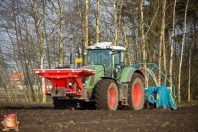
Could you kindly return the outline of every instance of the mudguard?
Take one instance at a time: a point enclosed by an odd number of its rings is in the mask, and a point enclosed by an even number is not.
[[[121,75],[120,82],[130,82],[133,74],[137,72],[138,73],[142,74],[143,75],[141,71],[135,68],[131,67],[125,67],[122,72]]]

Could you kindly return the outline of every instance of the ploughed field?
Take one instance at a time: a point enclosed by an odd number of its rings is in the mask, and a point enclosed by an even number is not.
[[[41,104],[42,103],[36,104],[2,104],[1,102],[0,109],[0,118],[2,122],[4,119],[4,115],[12,114],[16,114],[19,122],[19,131],[24,132],[60,132],[122,132],[133,132],[142,131],[140,132],[151,131],[161,131],[192,132],[198,132],[198,105],[184,106],[178,107],[178,110],[173,110],[160,108],[156,109],[145,109],[137,111],[129,110],[119,110],[115,111],[101,110],[54,110],[51,103]],[[4,128],[1,123],[0,131]],[[13,129],[9,131],[14,131]]]

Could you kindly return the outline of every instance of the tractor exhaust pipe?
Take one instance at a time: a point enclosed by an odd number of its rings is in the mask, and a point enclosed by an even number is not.
[[[70,53],[70,64],[74,64],[73,59],[73,53]]]

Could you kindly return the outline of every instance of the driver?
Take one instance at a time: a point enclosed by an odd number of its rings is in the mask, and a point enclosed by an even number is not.
[[[103,61],[105,66],[110,66],[111,62],[110,54],[106,53],[104,56],[104,61]]]
[[[104,55],[103,63],[105,67],[105,76],[107,76],[111,77],[111,73],[112,69],[111,67],[111,63],[112,59],[111,61],[111,55],[107,53],[107,54]]]

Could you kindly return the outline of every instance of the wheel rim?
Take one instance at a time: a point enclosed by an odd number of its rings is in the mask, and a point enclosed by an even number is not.
[[[108,92],[108,104],[110,108],[111,106],[111,108],[115,106],[116,102],[116,91],[112,88],[110,88]]]
[[[141,87],[139,84],[135,84],[132,90],[132,94],[133,92],[132,96],[133,102],[135,106],[140,106],[142,98],[142,94]]]

